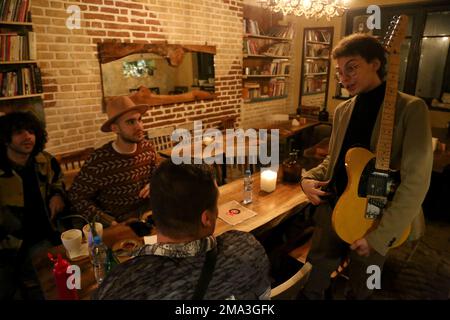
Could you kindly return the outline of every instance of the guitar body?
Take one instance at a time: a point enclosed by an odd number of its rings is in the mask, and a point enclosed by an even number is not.
[[[364,236],[378,225],[381,217],[382,208],[379,209],[376,206],[384,207],[380,194],[379,190],[386,195],[384,202],[388,200],[392,194],[393,185],[395,185],[395,177],[390,174],[382,177],[376,173],[375,166],[375,155],[366,149],[362,148],[350,148],[346,154],[345,163],[348,179],[348,183],[344,192],[338,200],[332,214],[332,224],[335,231],[341,239],[350,244]],[[393,243],[392,247],[400,246],[407,238],[410,232],[410,226],[403,233],[400,238]],[[375,212],[379,210],[379,213],[372,214],[371,208],[375,208]],[[378,190],[374,185],[380,186]]]

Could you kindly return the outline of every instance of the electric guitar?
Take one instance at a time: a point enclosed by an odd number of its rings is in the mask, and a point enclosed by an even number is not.
[[[386,91],[382,113],[380,131],[376,148],[376,155],[364,148],[352,148],[347,151],[345,158],[345,163],[348,179],[348,183],[344,192],[338,200],[332,214],[332,226],[341,239],[350,244],[364,236],[378,225],[386,205],[392,198],[399,183],[399,174],[390,170],[390,160],[396,101],[398,85],[400,57],[400,46],[406,32],[408,20],[408,16],[402,15],[393,20],[390,25],[390,29],[385,37],[384,46],[388,54],[389,69],[386,82]],[[410,225],[399,238],[394,240],[391,247],[396,247],[406,240],[410,231]]]

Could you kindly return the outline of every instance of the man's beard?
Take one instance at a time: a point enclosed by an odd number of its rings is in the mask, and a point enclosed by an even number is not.
[[[33,152],[34,151],[36,146],[34,145],[33,144],[33,148],[29,151],[25,149],[23,149],[19,147],[17,147],[11,144],[9,144],[8,147],[10,149],[17,154],[19,154],[25,156],[30,156]]]
[[[140,137],[130,136],[132,137],[128,136],[121,134],[120,133],[120,138],[121,138],[123,142],[131,144],[138,143],[142,141],[144,137],[143,135]]]

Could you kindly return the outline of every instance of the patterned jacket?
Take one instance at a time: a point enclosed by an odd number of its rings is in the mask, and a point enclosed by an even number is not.
[[[382,255],[386,255],[394,240],[399,238],[408,225],[412,224],[413,228],[411,234],[417,237],[418,229],[423,229],[423,215],[421,207],[430,183],[433,159],[431,140],[431,132],[428,109],[424,101],[416,97],[399,92],[397,98],[390,164],[392,169],[400,170],[401,180],[392,202],[388,205],[378,226],[366,235],[366,239],[372,248]],[[333,175],[335,167],[356,100],[355,97],[340,104],[335,111],[332,133],[330,141],[330,153],[320,165],[308,171],[303,177],[324,181],[329,180]],[[381,112],[379,112],[371,137],[370,150],[374,152],[377,144],[381,118]]]
[[[19,248],[23,237],[22,232],[24,214],[23,210],[24,204],[24,198],[23,183],[21,178],[11,167],[6,159],[0,163],[0,249],[15,249]],[[48,214],[48,202],[53,195],[58,194],[65,196],[65,192],[63,182],[63,174],[56,159],[48,153],[44,151],[35,156],[35,167],[39,182],[41,197]]]
[[[136,152],[132,154],[120,154],[113,149],[111,141],[95,151],[86,162],[75,179],[69,191],[69,199],[75,211],[90,220],[97,214],[99,221],[108,225],[115,220],[119,222],[133,216],[138,216],[149,204],[149,200],[140,198],[139,193],[144,186],[150,182],[151,175],[155,167],[156,155],[152,144],[148,140],[144,140],[138,144]]]
[[[192,299],[205,259],[205,253],[217,245],[217,261],[207,290],[204,299],[208,300],[229,299],[269,299],[270,295],[269,260],[262,245],[249,233],[234,230],[224,233],[216,238],[212,236],[186,243],[170,244],[158,244],[144,246],[136,257],[115,267],[107,276],[93,296],[92,299],[169,300]]]

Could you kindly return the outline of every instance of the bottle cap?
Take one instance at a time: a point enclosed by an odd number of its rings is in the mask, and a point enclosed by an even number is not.
[[[94,236],[93,239],[93,244],[97,245],[101,243],[101,238],[97,235],[98,236]]]

